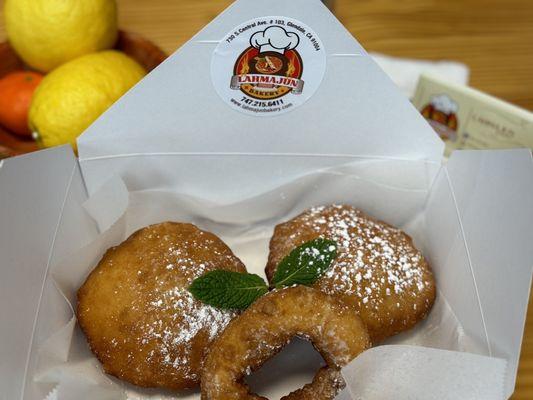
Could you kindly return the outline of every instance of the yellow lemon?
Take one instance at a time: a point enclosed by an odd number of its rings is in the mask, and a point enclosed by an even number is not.
[[[42,80],[33,97],[29,113],[29,125],[38,143],[43,147],[49,147],[69,143],[76,149],[76,138],[109,107],[145,75],[144,69],[135,61],[121,52],[111,50],[83,56],[64,64],[53,71]]]
[[[13,47],[24,61],[33,68],[46,72],[70,60],[82,55],[112,48],[117,38],[117,8],[115,0],[6,0],[4,11],[8,37]]]

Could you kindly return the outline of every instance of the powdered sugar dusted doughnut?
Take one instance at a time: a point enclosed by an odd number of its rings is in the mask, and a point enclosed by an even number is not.
[[[211,270],[218,269],[245,272],[245,266],[218,237],[191,224],[166,222],[140,229],[119,246],[109,249],[78,292],[78,317],[81,328],[85,332],[91,348],[103,365],[106,372],[140,386],[179,389],[190,388],[198,385],[205,352],[209,345],[226,326],[236,314],[206,305],[193,298],[187,289],[194,279]]]
[[[310,340],[326,361],[327,366],[319,370],[312,383],[286,396],[281,400],[331,400],[345,385],[338,370],[371,345],[367,330],[353,308],[353,304],[346,303],[337,297],[329,296],[315,289],[304,286],[294,286],[273,291],[260,298],[238,317],[233,320],[213,344],[206,359],[201,381],[202,400],[257,400],[266,398],[250,393],[248,386],[243,381],[244,376],[255,370],[284,347],[296,335]]]
[[[434,279],[430,268],[420,251],[416,249],[410,237],[402,231],[366,215],[359,210],[347,205],[332,205],[311,208],[293,219],[276,226],[270,245],[270,252],[266,270],[267,277],[271,280],[278,264],[294,248],[310,240],[320,237],[333,240],[337,243],[337,258],[321,278],[316,282],[315,286],[326,293],[344,296],[352,300],[366,325],[374,343],[410,328],[426,316],[433,304],[435,297],[435,288]]]

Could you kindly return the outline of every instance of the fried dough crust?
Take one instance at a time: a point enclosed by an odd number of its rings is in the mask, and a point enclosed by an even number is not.
[[[226,269],[231,271],[246,272],[244,265],[218,237],[211,233],[202,231],[192,224],[166,222],[141,229],[133,234],[123,243],[108,250],[79,290],[77,313],[79,323],[88,340],[91,349],[101,362],[106,372],[131,383],[145,387],[159,387],[179,390],[198,386],[205,352],[209,345],[237,313],[219,310],[194,299],[187,289],[195,278],[213,269]]]
[[[280,261],[296,247],[306,242],[320,237],[333,240],[337,243],[337,257],[330,267],[314,286],[326,293],[346,297],[353,301],[360,316],[367,326],[373,343],[378,343],[386,338],[409,329],[426,317],[434,302],[436,294],[434,278],[430,267],[419,250],[414,245],[412,240],[406,233],[383,222],[372,218],[357,209],[348,205],[332,205],[311,208],[291,220],[276,226],[270,242],[270,252],[265,271],[270,281]]]
[[[298,336],[309,340],[323,357],[327,366],[319,370],[313,382],[283,398],[285,400],[303,400],[308,399],[321,400],[332,399],[345,384],[339,372],[340,368],[345,365],[370,346],[370,339],[364,324],[354,311],[352,305],[312,288],[304,286],[294,286],[273,291],[260,298],[239,316],[233,320],[213,344],[206,359],[201,381],[202,400],[265,400],[265,398],[251,393],[242,379],[245,375],[259,368],[270,358],[282,349],[293,337]]]

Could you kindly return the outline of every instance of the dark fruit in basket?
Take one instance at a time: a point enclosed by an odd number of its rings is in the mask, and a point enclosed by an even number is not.
[[[0,80],[0,124],[9,130],[19,135],[31,136],[31,133],[28,124],[28,113],[32,98],[35,90],[44,76],[35,72],[23,71],[19,71],[8,74]]]

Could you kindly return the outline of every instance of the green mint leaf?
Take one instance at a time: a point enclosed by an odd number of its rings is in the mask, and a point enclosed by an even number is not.
[[[279,263],[273,278],[272,283],[276,288],[296,284],[311,285],[319,278],[321,274],[327,270],[337,255],[335,242],[327,239],[317,238],[297,247]]]
[[[223,309],[245,309],[257,299],[268,291],[268,287],[262,278],[254,274],[244,273],[222,270],[213,270],[199,277],[192,282],[188,289],[196,299],[215,307]]]

